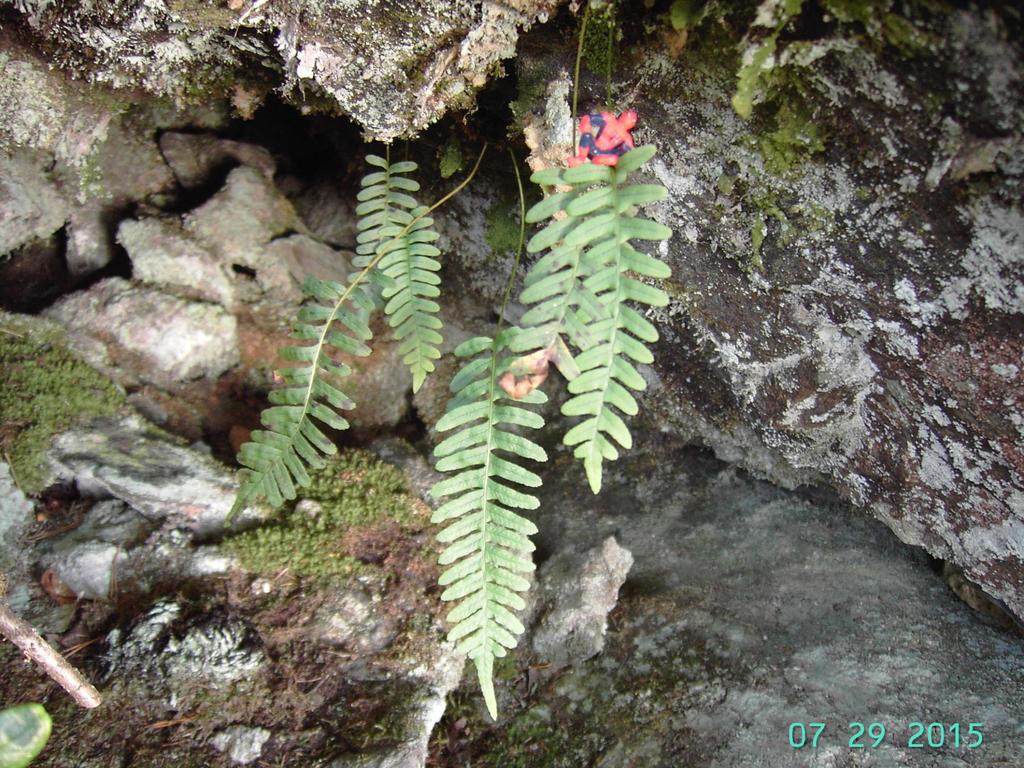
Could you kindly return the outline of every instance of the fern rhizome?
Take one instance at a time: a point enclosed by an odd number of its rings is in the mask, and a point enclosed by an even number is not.
[[[535,525],[520,512],[538,508],[541,477],[523,463],[547,461],[546,452],[524,434],[545,425],[536,409],[548,399],[540,389],[552,364],[566,377],[570,394],[561,411],[573,423],[562,438],[583,464],[592,491],[600,491],[603,462],[613,460],[633,443],[625,419],[639,411],[633,393],[646,387],[637,365],[654,361],[647,345],[659,337],[640,309],[666,305],[667,294],[647,281],[668,278],[668,266],[634,247],[633,242],[668,239],[670,229],[638,216],[638,207],[664,198],[668,192],[659,184],[628,184],[628,179],[655,155],[653,146],[629,150],[613,166],[586,163],[573,168],[540,170],[530,178],[550,194],[526,212],[520,183],[520,241],[494,336],[469,339],[454,351],[465,362],[449,384],[451,398],[435,429],[446,437],[435,447],[436,469],[446,475],[430,492],[441,503],[431,518],[440,528],[443,600],[453,602],[448,639],[473,661],[489,714],[498,717],[493,678],[494,662],[515,647],[524,627],[515,614],[525,606],[520,594],[529,588]],[[306,467],[320,468],[337,449],[322,428],[347,429],[342,412],[356,406],[341,389],[352,368],[332,356],[336,350],[356,359],[370,354],[370,314],[382,307],[417,390],[434,368],[442,341],[437,299],[441,296],[438,238],[428,214],[468,184],[481,162],[454,191],[428,209],[416,201],[415,163],[367,155],[370,170],[358,195],[358,244],[354,273],[345,284],[310,278],[293,336],[300,344],[282,349],[282,357],[297,364],[279,372],[284,385],[270,394],[271,406],[260,416],[263,425],[240,450],[240,489],[232,513],[262,498],[277,508],[311,482]],[[540,255],[525,275],[520,301],[528,308],[518,326],[502,326],[505,306],[515,283],[527,223],[547,223],[529,240],[527,251]]]

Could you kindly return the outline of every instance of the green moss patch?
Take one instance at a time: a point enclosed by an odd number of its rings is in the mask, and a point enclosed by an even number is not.
[[[499,201],[490,207],[486,214],[486,225],[485,239],[493,254],[499,256],[514,253],[518,247],[520,235],[520,224],[518,220],[518,202],[508,199]]]
[[[395,524],[406,533],[426,527],[428,515],[425,506],[408,492],[406,480],[400,470],[365,451],[351,449],[329,461],[325,467],[313,474],[311,486],[301,492],[303,499],[315,502],[319,509],[312,513],[303,506],[293,503],[277,513],[262,526],[228,539],[223,546],[224,550],[238,556],[244,568],[255,573],[276,574],[287,568],[296,576],[326,577],[351,575],[363,566],[359,534],[365,532],[370,539],[374,529]]]
[[[95,417],[112,415],[124,405],[125,394],[104,376],[72,354],[65,345],[63,331],[54,325],[35,319],[0,312],[0,378],[4,382],[0,392],[0,444],[20,487],[27,493],[37,493],[44,489],[52,476],[44,455],[52,438],[76,424]]]

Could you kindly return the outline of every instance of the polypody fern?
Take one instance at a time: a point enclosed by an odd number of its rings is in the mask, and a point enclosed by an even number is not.
[[[640,277],[663,279],[671,275],[666,264],[634,248],[630,240],[666,240],[672,233],[666,226],[637,216],[635,207],[663,199],[668,191],[659,184],[627,184],[628,176],[653,157],[656,148],[647,145],[625,153],[614,167],[586,164],[565,170],[549,169],[533,174],[533,182],[564,189],[539,202],[527,214],[527,222],[551,221],[531,239],[527,247],[530,252],[547,251],[533,266],[525,279],[521,302],[531,306],[521,320],[522,331],[513,342],[515,350],[537,354],[559,341],[563,335],[578,351],[574,364],[580,373],[567,384],[572,397],[562,407],[563,415],[584,417],[564,435],[564,441],[583,462],[592,492],[600,491],[603,461],[618,458],[618,447],[629,449],[633,441],[622,417],[636,414],[639,407],[629,390],[642,391],[647,385],[633,364],[654,362],[646,344],[658,340],[657,330],[630,303],[659,307],[669,303],[664,291],[641,281]]]
[[[334,282],[309,277],[303,289],[313,300],[302,307],[292,337],[312,344],[286,347],[280,351],[281,357],[299,364],[278,371],[285,386],[270,393],[269,398],[273,406],[262,411],[261,422],[267,429],[254,431],[250,442],[243,444],[237,459],[243,466],[239,473],[240,487],[231,515],[259,497],[265,498],[274,508],[296,497],[296,486],[308,486],[311,481],[305,467],[322,468],[325,456],[337,453],[336,445],[322,432],[321,424],[337,429],[346,429],[348,424],[339,411],[355,408],[353,401],[339,389],[340,379],[351,374],[350,366],[333,360],[329,351],[333,348],[358,357],[370,355],[370,348],[365,344],[373,337],[365,319],[374,305],[362,282],[353,281],[347,286]]]
[[[367,162],[382,169],[363,177],[357,208],[359,234],[355,266],[365,268],[373,258],[380,258],[374,275],[384,277],[382,295],[386,302],[385,311],[400,347],[399,352],[412,372],[414,392],[418,390],[440,356],[438,345],[442,344],[441,322],[436,316],[440,308],[433,299],[439,296],[440,279],[437,274],[441,265],[434,257],[441,253],[432,243],[440,236],[432,229],[433,221],[409,193],[420,190],[417,182],[402,175],[418,168],[414,162],[407,161],[391,164],[376,155],[367,155]]]
[[[359,231],[355,270],[346,284],[310,278],[303,288],[310,301],[301,308],[292,337],[312,344],[283,348],[280,356],[299,364],[279,371],[285,386],[270,393],[271,406],[260,415],[265,430],[256,430],[238,453],[240,489],[230,515],[261,497],[275,507],[297,497],[297,486],[309,486],[307,467],[322,468],[325,455],[335,454],[338,448],[322,431],[322,425],[343,431],[350,425],[339,412],[356,407],[340,388],[340,379],[351,374],[351,367],[332,358],[332,349],[358,358],[371,354],[369,319],[377,298],[371,286],[378,286],[385,301],[385,310],[417,390],[438,356],[440,322],[436,317],[440,264],[432,257],[440,253],[431,243],[438,238],[427,212],[409,193],[419,190],[418,183],[401,175],[416,170],[415,162],[390,163],[383,158],[368,154],[366,162],[380,169],[364,177],[358,199]]]
[[[537,532],[534,524],[513,510],[538,508],[537,497],[516,487],[535,488],[541,486],[541,477],[520,465],[522,460],[547,461],[543,448],[509,428],[542,428],[543,418],[523,405],[544,403],[547,397],[537,389],[516,401],[500,386],[500,379],[515,359],[505,352],[509,340],[517,331],[512,327],[499,332],[496,339],[477,337],[457,347],[457,356],[470,358],[449,385],[453,395],[445,415],[437,423],[438,432],[457,431],[436,446],[437,470],[458,473],[437,483],[431,491],[436,498],[453,497],[435,511],[431,522],[449,524],[437,537],[446,546],[438,562],[447,567],[439,581],[446,588],[441,599],[459,601],[446,617],[454,626],[447,637],[474,662],[485,701],[492,717],[498,717],[492,676],[494,661],[515,646],[524,628],[513,612],[525,606],[517,593],[529,588],[529,582],[519,574],[534,569],[529,553],[535,548],[528,537]]]
[[[524,460],[546,462],[546,451],[521,433],[544,426],[544,418],[529,408],[547,401],[540,387],[552,362],[565,374],[572,397],[561,407],[564,415],[581,418],[563,437],[584,465],[592,491],[600,490],[603,464],[633,442],[623,417],[635,414],[639,406],[630,391],[643,391],[646,383],[634,365],[653,362],[646,344],[658,340],[657,330],[633,305],[665,306],[667,294],[640,278],[663,279],[670,275],[667,265],[633,247],[631,240],[665,240],[672,233],[664,226],[637,216],[637,206],[661,200],[667,193],[661,185],[627,183],[629,175],[653,157],[654,147],[641,147],[624,153],[614,166],[586,164],[566,170],[550,169],[533,174],[532,181],[557,190],[525,214],[521,196],[520,252],[526,223],[550,220],[528,243],[530,252],[544,252],[526,276],[520,301],[528,307],[519,327],[499,328],[494,338],[474,337],[455,350],[466,361],[449,385],[453,396],[435,429],[448,435],[435,449],[437,471],[452,473],[432,487],[432,496],[444,500],[431,519],[441,524],[443,600],[457,603],[448,614],[450,640],[474,662],[487,708],[497,718],[493,662],[515,647],[524,627],[514,613],[525,607],[520,593],[529,587],[535,525],[516,511],[537,509],[541,477],[522,465]],[[439,253],[429,212],[410,195],[420,187],[405,175],[417,166],[369,155],[366,161],[378,169],[365,176],[359,196],[356,270],[345,285],[311,278],[304,289],[312,300],[301,308],[293,337],[310,343],[282,349],[282,356],[299,364],[279,372],[286,385],[270,394],[271,406],[261,416],[263,425],[239,451],[241,488],[234,509],[262,497],[277,507],[310,482],[306,466],[319,467],[337,450],[321,428],[345,429],[349,425],[340,413],[355,406],[339,387],[351,368],[331,357],[334,349],[356,357],[369,355],[369,316],[381,303],[417,390],[439,357]],[[505,299],[506,303],[517,271],[514,265]]]

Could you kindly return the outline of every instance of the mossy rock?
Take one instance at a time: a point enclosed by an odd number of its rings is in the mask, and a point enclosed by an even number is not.
[[[23,768],[29,765],[45,746],[50,736],[52,725],[50,717],[41,704],[31,703],[16,706],[0,711],[0,768]]]
[[[275,574],[287,568],[297,576],[327,577],[346,576],[358,571],[363,565],[350,550],[345,534],[392,522],[409,532],[426,526],[428,516],[425,506],[409,493],[406,478],[399,469],[362,450],[349,450],[328,461],[324,468],[312,474],[312,484],[302,491],[302,499],[282,509],[260,527],[240,534],[226,541],[223,546],[227,552],[237,555],[245,569],[256,573]],[[316,505],[303,505],[301,501],[312,501]]]
[[[18,484],[25,493],[38,493],[50,482],[51,472],[46,460],[46,451],[53,437],[75,425],[96,417],[113,415],[125,405],[125,396],[122,390],[97,371],[74,355],[67,347],[63,330],[54,324],[34,318],[0,312],[0,376],[5,384],[0,390],[0,446]]]

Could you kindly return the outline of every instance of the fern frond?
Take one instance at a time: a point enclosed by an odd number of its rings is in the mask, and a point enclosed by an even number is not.
[[[425,207],[420,206],[411,194],[420,190],[417,182],[402,175],[417,169],[416,162],[406,161],[392,164],[380,156],[368,155],[366,161],[382,170],[367,174],[363,179],[356,212],[359,217],[355,266],[364,268],[380,255],[373,274],[385,302],[384,309],[395,338],[400,344],[399,351],[412,374],[414,392],[418,390],[440,356],[438,347],[442,342],[438,303],[432,300],[440,295],[438,273],[442,265],[434,258],[441,253],[432,243],[439,238]]]
[[[668,190],[657,184],[627,184],[629,174],[652,158],[656,148],[647,145],[625,153],[614,167],[587,164],[561,171],[551,169],[534,174],[531,179],[538,184],[568,186],[570,191],[557,193],[535,205],[526,216],[528,221],[552,220],[527,245],[529,252],[548,251],[528,272],[521,301],[531,307],[522,318],[523,331],[514,343],[518,351],[543,349],[564,334],[579,352],[574,362],[581,373],[567,384],[572,397],[561,407],[564,415],[584,417],[564,437],[565,444],[575,447],[574,454],[582,460],[593,493],[600,491],[603,461],[618,458],[618,447],[630,449],[633,441],[622,417],[637,414],[638,406],[629,390],[640,391],[647,385],[633,363],[650,364],[654,359],[645,344],[658,340],[657,330],[630,303],[664,307],[669,301],[664,291],[640,281],[633,275],[663,280],[671,275],[668,267],[657,259],[635,249],[630,240],[664,240],[672,235],[668,227],[636,216],[636,206],[664,199]]]
[[[529,554],[535,547],[528,537],[537,531],[532,522],[513,511],[538,508],[537,497],[516,487],[537,488],[542,478],[519,465],[521,460],[546,461],[546,452],[534,442],[518,434],[518,428],[538,429],[545,423],[540,415],[522,406],[546,402],[544,394],[536,389],[518,401],[511,398],[498,382],[515,360],[504,353],[517,329],[511,328],[499,332],[496,339],[477,337],[461,344],[455,353],[469,359],[449,384],[453,395],[446,413],[436,425],[440,432],[456,431],[436,446],[437,471],[454,473],[434,486],[431,492],[436,498],[451,497],[433,513],[432,522],[448,524],[437,537],[446,546],[438,562],[447,567],[439,581],[445,588],[441,600],[459,601],[446,618],[454,625],[447,637],[474,662],[485,701],[492,718],[498,717],[493,681],[494,660],[513,648],[524,628],[514,612],[525,608],[519,593],[528,589],[530,583],[520,574],[534,570]]]
[[[254,431],[250,441],[243,445],[238,455],[240,488],[229,518],[256,498],[265,498],[274,508],[296,497],[296,486],[308,486],[311,482],[305,466],[322,468],[324,457],[336,453],[337,448],[322,431],[322,425],[336,429],[347,429],[349,425],[340,413],[356,405],[338,387],[338,379],[351,375],[350,367],[331,358],[330,351],[335,349],[353,356],[368,356],[371,350],[365,343],[373,337],[365,318],[372,309],[372,300],[362,284],[345,285],[310,277],[303,288],[312,301],[301,308],[291,338],[312,342],[308,345],[284,347],[281,351],[281,357],[300,364],[279,370],[285,386],[270,393],[271,406],[261,413],[261,422],[267,429]]]

